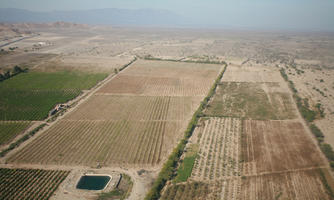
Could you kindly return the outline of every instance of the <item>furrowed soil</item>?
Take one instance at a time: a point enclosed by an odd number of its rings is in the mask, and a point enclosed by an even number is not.
[[[321,157],[316,145],[306,131],[300,122],[278,121],[267,121],[245,120],[244,125],[243,145],[242,152],[243,158],[245,162],[244,171],[244,175],[259,174],[264,173],[307,168],[315,168],[325,166],[326,162]]]

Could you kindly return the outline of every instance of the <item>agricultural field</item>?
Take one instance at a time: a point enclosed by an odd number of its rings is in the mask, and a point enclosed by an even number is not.
[[[277,78],[276,70],[253,69],[249,66],[234,66],[229,71],[229,65],[217,89],[215,94],[204,111],[203,117],[199,121],[191,137],[179,164],[176,176],[163,190],[161,199],[210,199],[233,199],[237,200],[268,199],[334,199],[333,180],[328,171],[328,164],[311,135],[300,120],[291,94],[281,78]],[[271,83],[270,79],[276,81]]]
[[[245,162],[244,170],[244,174],[248,175],[253,173],[257,174],[261,173],[276,172],[296,169],[311,168],[324,167],[326,164],[323,158],[321,157],[316,145],[307,133],[304,127],[300,122],[278,121],[267,121],[245,120],[243,130],[244,128],[242,155]]]
[[[130,164],[142,166],[149,165],[153,166],[158,164],[167,156],[170,149],[180,138],[181,127],[180,122],[166,121],[161,120],[153,121],[131,121],[127,120],[111,121],[74,121],[62,120],[49,129],[42,135],[9,159],[8,161],[12,163],[46,164],[95,166],[99,163],[104,166],[111,166],[126,165]]]
[[[109,73],[107,74],[114,73],[118,68],[118,70],[135,58],[129,55],[121,56],[117,56],[113,57],[107,56],[95,56],[89,55],[85,56],[79,55],[68,55],[64,56],[59,56],[50,60],[47,62],[41,63],[33,69],[42,72],[48,72],[67,71],[93,73]]]
[[[298,200],[313,199],[318,199],[329,200],[334,198],[334,194],[325,187],[332,187],[325,184],[324,181],[325,177],[324,176],[325,173],[323,169],[312,169],[310,170],[304,170],[293,172],[289,172],[266,174],[262,175],[245,177],[242,181],[241,192],[239,199],[244,200],[256,200],[279,199],[294,199]]]
[[[8,159],[9,163],[46,164],[92,166],[99,164],[103,166],[156,166],[161,164],[166,158],[174,146],[183,135],[183,130],[205,94],[200,94],[193,92],[186,94],[177,94],[172,91],[164,90],[156,90],[157,95],[144,93],[139,95],[136,90],[129,87],[121,87],[122,83],[128,83],[132,84],[134,79],[129,78],[133,72],[141,72],[140,77],[144,80],[160,79],[165,80],[172,79],[176,70],[183,73],[191,69],[191,64],[172,62],[172,66],[160,61],[144,61],[140,60],[106,84],[83,103],[47,130],[44,133]],[[193,80],[189,79],[177,83],[183,88],[195,81],[211,85],[221,69],[221,65],[205,65],[202,69],[199,64],[194,64],[192,72],[189,77],[193,76]],[[145,81],[133,83],[134,87],[145,87]],[[157,82],[159,86],[168,88],[169,85]],[[114,89],[119,91],[113,94]],[[202,79],[196,78],[204,75]],[[155,82],[150,83],[153,87]]]
[[[155,96],[141,96],[119,95],[103,95],[97,94],[89,99],[88,101],[83,104],[76,110],[65,117],[68,120],[136,120],[169,120],[174,121],[187,120],[196,109],[201,98],[197,97],[193,97],[185,96],[187,97]]]
[[[185,173],[183,174],[178,174],[175,180],[176,184],[167,185],[163,191],[161,199],[192,199],[191,195],[196,193],[199,199],[234,199],[238,200],[265,199],[332,199],[333,197],[329,188],[333,186],[331,177],[326,170],[326,163],[316,146],[300,122],[288,120],[286,121],[275,121],[243,120],[236,118],[226,118],[210,117],[201,119],[190,141],[190,146],[199,145],[198,152],[193,167],[190,165],[191,176],[182,180],[177,178],[183,176],[187,173],[187,169],[178,170],[178,173]],[[182,162],[186,162],[187,154]]]
[[[276,82],[278,83],[283,81],[280,75],[279,71],[274,68],[270,67],[264,67],[263,65],[257,64],[249,64],[247,63],[243,65],[231,64],[230,64],[224,75],[222,82],[240,82],[255,83]]]
[[[211,116],[222,116],[255,119],[292,119],[296,117],[296,110],[293,104],[293,101],[289,93],[281,92],[280,83],[257,83],[235,82],[223,82],[217,87],[216,94],[205,112],[206,115]]]
[[[13,121],[0,121],[0,145],[3,145],[8,143],[18,135],[28,128],[32,125],[32,122],[26,121],[27,122]]]
[[[167,188],[167,189],[164,193],[164,195],[159,199],[164,200],[177,200],[179,199],[190,200],[194,199],[199,200],[204,200],[208,199],[208,195],[210,194],[209,186],[210,185],[205,183],[199,182],[194,182],[190,183],[173,185]]]
[[[155,61],[139,60],[129,69],[128,69],[126,74],[119,75],[115,80],[99,90],[98,93],[107,94],[133,94],[145,96],[206,96],[208,91],[212,85],[212,81],[218,73],[221,68],[220,65],[189,63],[165,61]]]
[[[116,78],[114,82],[107,85],[99,90],[99,93],[106,94],[133,94],[145,96],[201,96],[205,95],[208,91],[210,87],[210,83],[207,79],[203,78],[186,78],[164,77],[150,77],[130,75],[121,75]]]
[[[104,74],[91,74],[67,72],[46,73],[40,72],[28,72],[26,73],[22,73],[1,83],[0,88],[1,95],[0,98],[0,120],[42,120],[48,116],[50,110],[58,103],[64,103],[74,98],[80,94],[82,90],[91,88],[93,86],[99,81],[103,79],[108,75]]]
[[[28,199],[41,199],[46,200],[50,198],[53,193],[58,187],[61,182],[67,177],[69,171],[64,171],[56,170],[54,171],[50,170],[28,169],[14,169],[0,168],[0,199],[11,199],[15,200]]]
[[[240,146],[241,136],[241,120],[236,118],[210,118],[206,119],[204,118],[199,129],[194,136],[198,142],[200,147],[191,175],[191,179],[199,181],[208,180],[217,180],[236,176],[240,176],[241,169],[240,160],[241,144]]]
[[[323,169],[312,169],[310,170],[303,170],[295,172],[287,172],[268,174],[253,176],[246,176],[242,178],[232,178],[206,182],[196,182],[192,181],[168,186],[160,199],[163,200],[193,199],[206,200],[220,200],[224,199],[239,200],[263,200],[286,199],[302,200],[309,199],[309,200],[318,199],[328,200],[333,199],[334,195],[326,186],[330,187],[327,182],[325,184],[325,175],[327,172]]]
[[[129,200],[143,199],[161,167],[182,137],[192,115],[209,91],[222,66],[218,65],[167,61],[138,60],[121,72],[116,71],[135,58],[151,57],[172,60],[214,62],[226,61],[228,67],[212,98],[201,117],[179,163],[175,178],[167,182],[161,193],[161,199],[250,199],[299,199],[332,199],[330,189],[334,185],[328,171],[329,167],[306,126],[302,123],[289,89],[279,73],[278,68],[285,68],[289,78],[294,82],[300,96],[307,99],[312,109],[319,103],[324,107],[325,117],[313,121],[324,133],[326,142],[333,145],[333,60],[333,37],[327,34],[265,33],[230,31],[205,31],[170,29],[111,27],[58,28],[49,23],[46,27],[40,24],[34,28],[35,36],[5,47],[19,47],[13,51],[7,50],[0,55],[1,73],[17,65],[30,71],[11,78],[0,83],[0,132],[7,136],[2,138],[6,144],[31,125],[23,125],[27,121],[44,120],[50,110],[56,103],[68,101],[93,86],[109,74],[119,72],[116,76],[103,83],[62,116],[44,128],[1,159],[2,167],[10,166],[16,168],[32,166],[42,173],[49,172],[41,169],[78,170],[83,173],[97,167],[120,170],[131,175],[134,185]],[[8,199],[1,195],[8,191],[17,199],[41,199],[50,195],[57,186],[53,178],[36,183],[32,188],[40,189],[42,194],[30,197],[30,188],[13,193],[18,186],[0,185],[0,199]],[[35,180],[28,169],[13,184],[28,186]],[[5,123],[21,123],[15,129]],[[57,199],[66,199],[66,192],[58,190],[62,195]],[[79,194],[77,199],[84,199]]]

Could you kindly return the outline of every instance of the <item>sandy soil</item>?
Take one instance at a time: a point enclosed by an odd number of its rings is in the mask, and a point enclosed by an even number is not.
[[[314,108],[317,103],[320,103],[324,109],[325,117],[321,119],[315,121],[316,125],[321,129],[325,136],[325,141],[333,146],[334,146],[334,90],[334,71],[331,69],[321,69],[313,67],[308,66],[304,64],[299,64],[301,65],[297,65],[297,69],[305,71],[301,74],[298,74],[293,68],[289,68],[287,72],[290,79],[294,82],[295,86],[302,98],[308,98],[310,106]]]

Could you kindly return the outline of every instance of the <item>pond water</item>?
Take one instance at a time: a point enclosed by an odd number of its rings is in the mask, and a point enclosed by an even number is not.
[[[81,177],[76,187],[77,189],[94,190],[103,190],[109,182],[111,178],[110,176],[94,175],[85,175]]]

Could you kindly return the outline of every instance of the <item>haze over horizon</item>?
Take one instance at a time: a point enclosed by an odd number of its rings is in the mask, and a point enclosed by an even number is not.
[[[193,27],[228,28],[262,29],[275,30],[291,30],[314,31],[334,31],[334,1],[328,0],[283,0],[279,1],[275,0],[209,0],[205,1],[197,0],[171,0],[167,1],[157,0],[98,0],[94,1],[88,0],[60,0],[56,1],[44,0],[1,0],[0,8],[13,8],[24,9],[32,11],[46,12],[58,10],[65,11],[84,10],[110,8],[131,9],[141,9],[168,10],[187,19],[189,23]]]

